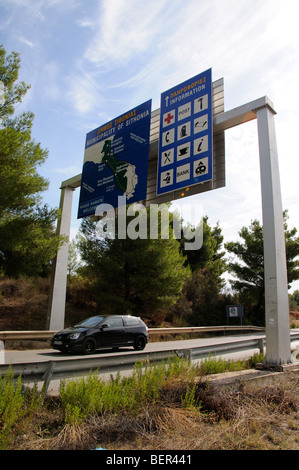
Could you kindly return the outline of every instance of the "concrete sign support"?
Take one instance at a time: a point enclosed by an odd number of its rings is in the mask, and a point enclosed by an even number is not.
[[[265,292],[266,326],[266,352],[265,363],[271,365],[278,365],[291,362],[289,315],[288,286],[285,245],[283,215],[276,139],[274,117],[274,112],[270,107],[266,106],[256,110],[258,126],[262,199],[263,224]]]
[[[257,118],[258,124],[262,200],[263,222],[264,255],[265,289],[266,326],[266,356],[264,361],[265,365],[277,366],[291,362],[288,291],[283,216],[279,170],[274,118],[275,112],[272,103],[266,96],[217,116],[214,121],[214,130],[225,130]]]
[[[66,186],[61,188],[61,196],[60,203],[61,217],[58,223],[57,232],[58,233],[67,237],[67,241],[61,246],[57,253],[54,263],[54,277],[51,284],[50,300],[48,308],[47,329],[51,330],[58,330],[64,328],[64,326],[66,291],[67,277],[68,255],[69,240],[71,221],[72,203],[74,187]]]

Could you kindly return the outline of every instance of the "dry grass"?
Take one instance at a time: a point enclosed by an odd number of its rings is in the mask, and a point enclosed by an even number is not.
[[[136,414],[127,412],[117,413],[106,412],[101,415],[92,415],[83,423],[64,424],[58,400],[53,407],[53,398],[47,414],[38,415],[25,425],[26,436],[20,432],[10,445],[11,449],[55,449],[74,450],[93,449],[98,446],[111,450],[281,450],[299,450],[299,418],[298,414],[299,396],[299,382],[298,373],[288,372],[278,379],[275,385],[252,389],[241,389],[232,391],[210,386],[200,380],[196,387],[197,406],[183,408],[181,399],[186,390],[183,383],[175,380],[165,385],[161,391],[159,402],[154,404],[145,404]]]
[[[290,311],[290,327],[293,328],[299,328],[299,312],[295,311]]]
[[[0,330],[21,330],[32,329],[31,325],[34,324],[37,329],[45,329],[46,320],[49,285],[48,280],[40,278],[32,280],[24,279],[15,280],[6,278],[0,279],[0,290],[1,294],[0,311]]]
[[[50,283],[49,279],[39,277],[35,278],[25,278],[13,279],[0,276],[0,330],[42,330],[46,328],[48,304],[49,300]],[[69,285],[67,291],[66,314],[66,326],[73,324],[89,316],[93,315],[96,311],[96,304],[89,298],[91,297],[83,282],[77,282],[76,287]]]

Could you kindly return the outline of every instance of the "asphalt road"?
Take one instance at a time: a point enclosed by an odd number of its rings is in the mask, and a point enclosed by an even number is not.
[[[143,352],[151,351],[155,351],[179,349],[186,349],[198,347],[225,343],[239,341],[243,339],[253,339],[264,336],[264,333],[256,333],[252,334],[242,334],[229,335],[207,338],[159,342],[149,342]],[[4,350],[4,364],[13,364],[31,362],[56,361],[62,360],[68,358],[75,358],[79,355],[63,354],[58,351],[51,349],[41,349],[37,350]],[[136,353],[132,347],[125,347],[113,352],[111,349],[99,350],[89,357],[94,357],[98,356],[103,357],[132,353],[132,354]],[[239,353],[234,353],[242,356],[246,355],[249,358],[252,354],[252,350]],[[258,349],[254,350],[258,352]]]

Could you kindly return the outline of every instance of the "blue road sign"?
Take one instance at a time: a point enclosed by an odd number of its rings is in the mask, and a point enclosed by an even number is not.
[[[149,149],[151,110],[151,99],[133,109],[88,133],[86,139],[78,213],[78,218],[95,214],[96,207],[101,204],[109,204],[115,208],[118,207],[119,201],[125,199],[128,204],[146,199]]]
[[[160,136],[158,160],[157,183],[157,196],[166,193],[210,180],[213,176],[213,137],[212,96],[212,68],[168,90],[161,94]]]

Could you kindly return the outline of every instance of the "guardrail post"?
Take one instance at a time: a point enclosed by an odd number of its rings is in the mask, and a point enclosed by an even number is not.
[[[56,364],[56,362],[51,361],[48,368],[41,379],[44,380],[44,382],[42,390],[44,394],[46,394],[48,390],[49,385],[52,378],[53,374]]]
[[[192,349],[185,349],[181,350],[175,350],[175,353],[178,357],[183,358],[190,362],[192,361]]]
[[[264,356],[264,339],[259,339],[258,342],[258,347],[261,355],[262,353]]]

